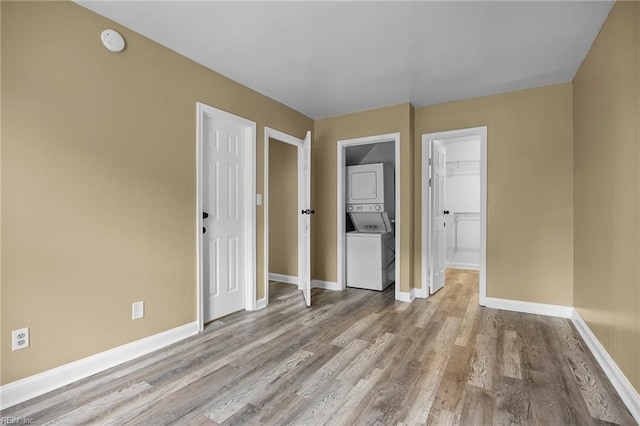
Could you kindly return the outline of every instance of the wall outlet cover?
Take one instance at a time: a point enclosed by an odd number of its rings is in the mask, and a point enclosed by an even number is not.
[[[12,351],[28,348],[30,344],[29,337],[29,327],[12,331]]]

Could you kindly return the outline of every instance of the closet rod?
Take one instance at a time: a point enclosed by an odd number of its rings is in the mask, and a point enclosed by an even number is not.
[[[463,166],[467,165],[469,166],[480,165],[480,160],[461,160],[459,161],[447,161],[446,163],[449,165]]]

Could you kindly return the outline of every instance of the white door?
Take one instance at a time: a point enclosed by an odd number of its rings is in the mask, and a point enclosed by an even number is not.
[[[311,132],[308,131],[299,152],[298,159],[298,176],[304,176],[303,182],[299,182],[299,208],[302,220],[299,220],[298,237],[298,262],[299,288],[302,290],[307,307],[311,305],[311,217],[315,212],[311,208]]]
[[[445,260],[446,250],[444,201],[445,197],[446,161],[446,151],[442,143],[438,141],[433,141],[432,145],[431,166],[432,171],[431,176],[431,216],[432,220],[431,235],[431,253],[433,272],[433,276],[431,288],[431,293],[434,293],[443,287],[445,282]]]
[[[245,221],[245,199],[244,194],[246,174],[245,168],[244,125],[204,115],[203,128],[204,143],[203,150],[203,218],[204,233],[203,240],[204,315],[205,322],[227,315],[245,308],[246,265],[245,246],[249,230]]]

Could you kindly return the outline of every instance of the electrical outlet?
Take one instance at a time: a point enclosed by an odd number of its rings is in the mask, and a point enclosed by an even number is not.
[[[12,351],[23,349],[29,347],[29,328],[24,328],[12,331]]]
[[[132,304],[132,319],[134,320],[142,318],[144,315],[144,303],[143,301],[139,301]]]

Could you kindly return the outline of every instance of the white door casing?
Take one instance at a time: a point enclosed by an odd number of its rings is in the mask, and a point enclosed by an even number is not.
[[[432,145],[430,164],[431,172],[430,176],[432,218],[431,235],[431,245],[433,278],[431,281],[430,293],[433,294],[444,286],[445,282],[445,258],[446,254],[445,221],[444,203],[445,199],[446,159],[446,151],[442,142],[433,140]]]
[[[255,291],[255,196],[255,123],[217,109],[198,103],[198,203],[199,212],[198,274],[199,320],[201,328],[204,323],[242,309],[254,309]],[[209,217],[204,218],[205,211]]]
[[[265,235],[265,284],[264,288],[265,296],[264,306],[268,305],[269,259],[269,194],[268,190],[269,172],[269,139],[274,139],[297,147],[298,207],[298,260],[298,288],[302,291],[306,305],[311,306],[311,214],[305,213],[311,211],[311,131],[307,132],[304,140],[295,137],[266,126],[264,139],[265,143],[265,215],[264,219]]]

